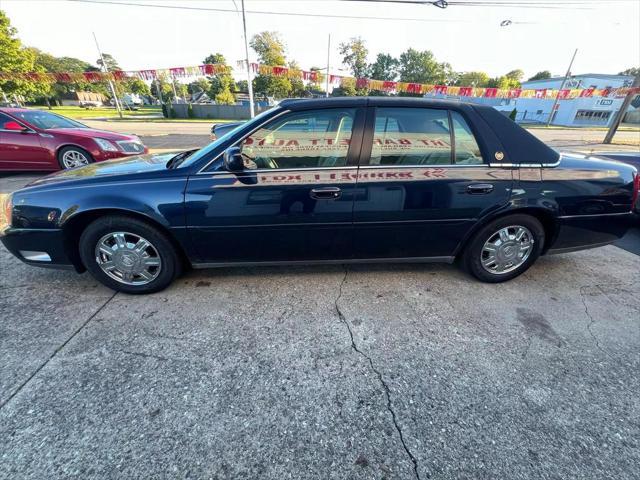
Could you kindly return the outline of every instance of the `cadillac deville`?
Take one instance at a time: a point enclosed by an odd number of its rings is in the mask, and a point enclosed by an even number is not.
[[[88,271],[99,281],[113,289],[129,293],[151,293],[167,287],[184,269],[243,265],[374,262],[457,262],[478,279],[488,282],[508,281],[526,271],[540,255],[569,252],[608,244],[624,235],[638,206],[640,178],[633,165],[558,154],[493,108],[462,103],[403,98],[362,97],[288,101],[233,129],[200,150],[169,154],[147,155],[92,164],[43,177],[4,199],[0,219],[0,237],[7,249],[26,264]]]

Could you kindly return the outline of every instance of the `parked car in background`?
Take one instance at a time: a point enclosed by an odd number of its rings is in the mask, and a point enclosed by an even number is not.
[[[184,267],[202,268],[241,265],[376,262],[452,262],[456,260],[482,282],[503,282],[524,273],[542,254],[569,252],[608,244],[625,235],[637,206],[640,177],[634,166],[558,153],[493,108],[465,103],[389,97],[349,97],[311,100],[286,100],[199,150],[172,154],[148,155],[60,172],[40,179],[4,199],[4,225],[0,225],[0,239],[13,255],[31,265],[87,270],[107,287],[129,293],[150,293],[167,287]]]
[[[9,171],[34,170],[43,171],[51,171],[82,166],[95,162],[148,153],[147,149],[137,136],[122,134],[90,128],[79,122],[47,111],[19,108],[0,108],[0,170]]]

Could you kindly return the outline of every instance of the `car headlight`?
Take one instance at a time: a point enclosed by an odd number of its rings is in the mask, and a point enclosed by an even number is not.
[[[12,222],[12,210],[13,206],[12,201],[12,194],[0,194],[0,234],[6,229],[11,226]]]
[[[117,147],[114,144],[107,140],[99,138],[94,138],[95,141],[101,149],[101,150],[106,151],[118,151]]]

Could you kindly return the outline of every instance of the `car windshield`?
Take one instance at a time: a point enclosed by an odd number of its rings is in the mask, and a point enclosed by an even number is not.
[[[85,125],[70,119],[52,113],[36,110],[32,110],[30,111],[20,111],[11,113],[15,116],[41,129],[68,128],[87,128]]]
[[[223,135],[212,142],[191,155],[182,162],[180,163],[180,167],[189,166],[193,164],[213,150],[219,145],[225,142],[237,132],[251,124],[259,125],[264,117],[271,115],[275,109],[280,107],[274,107],[259,114],[249,121],[241,123],[236,127],[230,130]]]

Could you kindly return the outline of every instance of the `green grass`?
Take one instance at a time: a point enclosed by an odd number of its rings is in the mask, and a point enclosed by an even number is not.
[[[102,118],[119,118],[117,110],[113,107],[98,107],[87,109],[79,107],[67,106],[63,106],[61,107],[52,107],[51,111],[55,113],[69,118],[81,120],[83,119]],[[161,115],[162,113],[160,107],[152,106],[146,106],[134,111],[123,110],[123,116],[126,118],[133,118],[154,115]],[[39,108],[46,109],[46,107],[37,107]]]
[[[154,123],[175,122],[216,123],[226,123],[238,121],[237,120],[221,119],[187,118],[188,119],[176,118],[166,118],[162,117],[162,110],[160,106],[144,106],[135,111],[123,110],[123,118],[120,120],[117,110],[113,107],[96,107],[88,109],[71,106],[56,106],[51,109],[52,112],[66,117],[78,120],[105,119],[109,121],[127,122],[128,121],[138,121]],[[35,106],[31,108],[47,110],[46,106]],[[157,116],[154,118],[147,118],[151,116]]]

